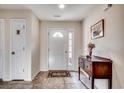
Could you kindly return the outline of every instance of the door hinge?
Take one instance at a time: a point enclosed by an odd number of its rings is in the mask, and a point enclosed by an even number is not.
[[[23,71],[24,73],[24,69],[23,67]]]
[[[50,51],[49,47],[48,49],[48,53]]]

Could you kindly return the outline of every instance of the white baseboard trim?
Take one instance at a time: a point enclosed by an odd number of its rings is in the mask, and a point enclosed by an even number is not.
[[[4,81],[13,81],[10,79],[1,79]]]
[[[24,79],[24,81],[32,81],[32,79]]]
[[[40,71],[36,71],[38,72],[33,75],[31,80],[33,80],[35,77]]]
[[[48,71],[48,69],[42,69],[39,71]]]

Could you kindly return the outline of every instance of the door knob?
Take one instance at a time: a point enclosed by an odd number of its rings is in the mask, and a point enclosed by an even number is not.
[[[68,51],[65,51],[65,53],[68,53]]]
[[[13,51],[12,54],[13,55],[16,53]]]

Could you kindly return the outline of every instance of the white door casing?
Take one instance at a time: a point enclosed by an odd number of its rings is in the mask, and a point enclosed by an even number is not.
[[[70,69],[68,62],[69,64],[68,60],[69,62],[69,48],[68,50],[69,46],[69,32],[64,29],[56,29],[58,28],[52,29],[53,28],[49,29],[48,30],[48,35],[49,33],[48,38],[48,62],[49,70],[69,70],[73,68],[71,67]],[[56,38],[55,35],[56,34],[59,34],[58,36],[56,35]]]
[[[4,19],[0,19],[0,79],[3,79],[3,72],[4,66],[3,68],[4,60],[4,56],[5,58],[4,51],[4,41],[5,43],[4,38],[4,28],[5,28],[4,24],[5,26]]]
[[[24,69],[25,65],[24,67],[25,61],[25,45],[27,44],[25,44],[26,28],[26,21],[23,19],[11,19],[10,23],[11,31],[11,76],[12,80],[19,79],[24,79],[24,75],[25,75],[24,73]]]

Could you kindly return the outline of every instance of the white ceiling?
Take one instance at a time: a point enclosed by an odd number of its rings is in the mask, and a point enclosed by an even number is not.
[[[28,9],[32,10],[37,17],[41,20],[57,21],[80,21],[85,17],[92,11],[93,11],[94,8],[98,6],[99,5],[87,4],[66,4],[64,9],[59,9],[57,4],[29,4],[31,5],[27,4],[21,5],[20,4],[10,5],[0,4],[0,9],[22,9],[20,10],[24,9]],[[61,16],[59,17],[53,17],[55,16]]]

